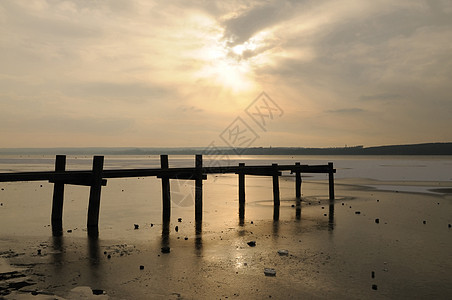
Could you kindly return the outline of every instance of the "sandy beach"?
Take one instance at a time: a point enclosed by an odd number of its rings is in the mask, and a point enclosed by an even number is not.
[[[85,229],[87,188],[68,187],[66,191],[63,237],[52,237],[49,224],[52,184],[39,182],[2,184],[1,198],[0,259],[0,296],[6,299],[312,299],[450,299],[452,295],[452,227],[452,187],[448,181],[384,181],[361,178],[337,178],[336,183],[336,201],[328,201],[328,187],[326,181],[304,177],[302,200],[298,203],[294,196],[293,177],[281,177],[281,208],[275,212],[272,204],[271,179],[259,177],[247,178],[247,196],[244,219],[239,219],[237,195],[236,176],[210,177],[206,184],[203,224],[195,224],[192,197],[186,196],[191,187],[184,184],[171,186],[175,190],[170,224],[163,224],[159,213],[160,181],[137,178],[110,181],[102,194],[100,237],[89,238]],[[411,189],[426,187],[422,192],[405,191]],[[265,269],[273,269],[277,274],[265,274]],[[169,253],[162,253],[162,247],[169,247]]]

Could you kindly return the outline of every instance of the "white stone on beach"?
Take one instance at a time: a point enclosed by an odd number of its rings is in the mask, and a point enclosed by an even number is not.
[[[287,256],[289,252],[288,250],[282,249],[283,250],[278,250],[278,254],[281,256]]]

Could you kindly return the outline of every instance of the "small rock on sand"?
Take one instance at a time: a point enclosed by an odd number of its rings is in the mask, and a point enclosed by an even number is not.
[[[161,250],[162,253],[170,253],[170,247],[166,246],[164,247],[162,247]]]
[[[361,212],[359,211],[355,211],[355,214],[361,214]]]
[[[249,245],[247,246],[254,247],[256,246],[256,241],[251,241],[247,243]]]
[[[178,232],[179,227],[177,226],[175,226],[175,231]]]
[[[182,218],[178,218],[178,222],[182,222]]]
[[[276,276],[276,270],[272,268],[265,268],[264,271],[265,276]]]
[[[378,288],[376,284],[373,284],[372,287],[373,290],[377,290]]]
[[[143,270],[144,269],[144,265],[140,265],[140,270]]]
[[[134,229],[136,229],[134,230],[139,229],[139,225],[138,224],[134,224]]]
[[[288,256],[289,251],[284,249],[280,250],[278,250],[278,254],[281,256]]]

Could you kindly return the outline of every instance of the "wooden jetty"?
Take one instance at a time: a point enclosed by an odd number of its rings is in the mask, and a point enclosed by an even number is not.
[[[57,155],[55,162],[55,171],[39,172],[26,172],[0,173],[0,182],[35,181],[48,181],[54,185],[51,219],[54,234],[62,233],[62,220],[65,184],[75,185],[90,186],[90,191],[87,222],[88,233],[97,233],[98,229],[101,194],[101,187],[106,186],[108,178],[147,177],[156,177],[161,179],[162,187],[162,215],[164,221],[169,220],[171,212],[171,200],[170,179],[177,180],[195,180],[195,219],[197,224],[202,222],[203,192],[203,180],[207,179],[207,174],[223,174],[230,173],[238,175],[238,192],[240,208],[244,214],[245,194],[245,175],[262,176],[271,176],[273,180],[273,199],[275,207],[279,207],[280,203],[279,177],[283,171],[289,171],[295,175],[295,195],[298,200],[301,196],[302,173],[324,173],[329,174],[329,199],[334,201],[334,175],[336,171],[331,162],[326,165],[304,165],[298,162],[292,165],[283,165],[273,164],[269,166],[246,166],[243,162],[236,166],[217,166],[213,167],[203,166],[203,155],[195,155],[195,167],[169,168],[168,155],[160,155],[161,168],[104,170],[104,156],[93,156],[92,170],[80,171],[74,171],[66,170],[66,155]]]

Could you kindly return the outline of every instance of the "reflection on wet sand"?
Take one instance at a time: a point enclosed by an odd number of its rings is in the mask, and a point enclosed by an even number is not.
[[[92,236],[88,236],[88,247],[90,264],[91,266],[96,267],[99,265],[100,261],[100,253],[98,236],[94,235]]]
[[[301,220],[301,200],[298,196],[296,199],[296,220]]]
[[[53,264],[52,264],[55,268],[56,270],[60,269],[63,263],[64,257],[64,253],[63,249],[64,245],[64,239],[62,235],[59,235],[55,236],[55,234],[52,238],[53,253],[52,254]]]
[[[333,231],[334,229],[334,209],[335,201],[333,200],[329,200],[329,214],[328,225],[328,229],[329,231]]]

